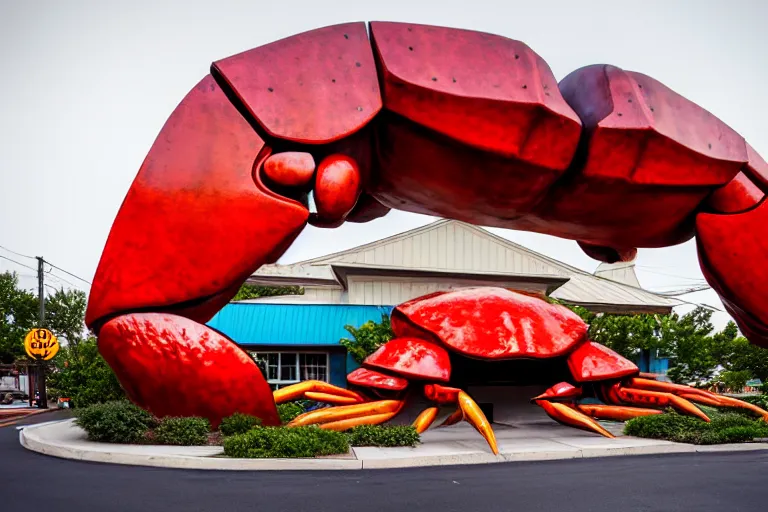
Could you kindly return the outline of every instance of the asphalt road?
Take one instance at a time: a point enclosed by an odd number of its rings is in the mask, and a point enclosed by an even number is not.
[[[641,511],[752,512],[768,510],[768,453],[686,454],[659,456],[614,457],[598,459],[388,470],[303,472],[226,472],[146,468],[79,462],[57,459],[26,451],[18,443],[18,433],[14,427],[0,428],[0,511],[136,511],[187,512],[204,511],[377,512],[457,511],[468,512],[516,511],[599,512]],[[50,421],[55,415],[44,415],[35,421]]]

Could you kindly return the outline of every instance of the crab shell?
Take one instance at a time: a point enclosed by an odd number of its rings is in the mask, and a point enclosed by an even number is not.
[[[588,339],[588,326],[579,316],[564,306],[549,303],[539,298],[501,288],[482,287],[435,293],[406,302],[394,309],[391,318],[392,327],[396,336],[364,360],[363,366],[348,375],[349,384],[385,390],[401,391],[413,380],[447,383],[451,376],[450,351],[472,358],[494,360],[529,358],[541,359],[567,356],[568,366],[574,381],[578,383],[612,380],[637,375],[640,369],[633,363],[606,347]]]

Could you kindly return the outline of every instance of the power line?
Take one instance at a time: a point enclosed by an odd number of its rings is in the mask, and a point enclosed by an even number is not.
[[[68,275],[77,279],[90,285],[92,284],[91,282],[78,276],[59,267],[46,260],[45,262],[52,267],[58,269],[58,270],[63,272]]]
[[[73,287],[77,288],[81,288],[79,286],[69,281],[54,274],[51,274],[50,271],[45,273],[49,275],[49,277],[50,277],[58,281],[66,283]]]
[[[17,261],[2,255],[0,255],[0,258],[10,261],[16,264],[34,271],[38,270],[34,268],[25,264],[21,263]]]
[[[20,256],[31,259],[35,259],[34,257],[23,254],[9,249],[5,247],[0,245],[0,249],[1,248],[4,250],[14,254],[18,256]]]

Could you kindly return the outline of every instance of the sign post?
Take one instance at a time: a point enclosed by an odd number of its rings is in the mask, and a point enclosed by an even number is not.
[[[39,389],[40,398],[38,404],[39,408],[47,408],[47,401],[45,377],[45,361],[52,359],[58,352],[60,347],[56,336],[49,330],[42,328],[30,330],[25,337],[24,344],[27,355],[32,359],[38,362],[37,366],[36,387],[30,386],[30,397],[34,396],[34,387]]]

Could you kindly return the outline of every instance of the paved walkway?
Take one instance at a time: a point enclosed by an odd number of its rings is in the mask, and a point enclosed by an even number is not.
[[[73,419],[29,426],[21,431],[20,438],[22,445],[33,451],[53,456],[78,460],[145,466],[197,469],[247,470],[314,469],[358,469],[493,463],[513,461],[529,461],[629,455],[721,451],[761,450],[768,449],[768,443],[754,443],[734,445],[701,446],[622,436],[610,439],[562,426],[553,422],[522,425],[494,425],[501,455],[493,455],[485,442],[471,426],[462,424],[428,431],[422,435],[422,443],[413,448],[386,448],[364,447],[353,448],[349,454],[315,459],[235,459],[223,457],[222,447],[200,446],[196,447],[123,445],[87,442],[84,431],[73,424]],[[621,425],[607,425],[616,433],[620,433]]]

